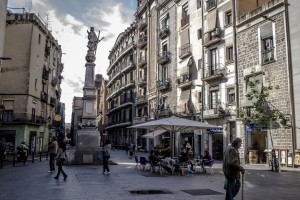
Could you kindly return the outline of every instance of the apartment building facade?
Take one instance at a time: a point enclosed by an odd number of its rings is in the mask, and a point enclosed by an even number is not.
[[[107,70],[107,75],[109,76],[109,80],[107,84],[107,96],[108,108],[107,112],[108,120],[108,125],[105,129],[111,142],[116,146],[122,146],[126,143],[135,142],[134,134],[131,129],[126,128],[132,124],[134,113],[135,98],[136,78],[136,66],[137,62],[136,57],[136,24],[132,23],[130,27],[129,27],[123,32],[117,38],[114,46],[110,52],[109,56],[110,64]]]
[[[51,127],[55,114],[60,114],[59,106],[61,91],[60,85],[62,80],[63,63],[61,62],[62,52],[61,47],[51,33],[35,13],[13,13],[9,11],[6,18],[5,38],[4,47],[4,54],[14,59],[9,62],[2,63],[0,75],[1,76],[0,93],[0,101],[4,106],[0,130],[1,135],[11,141],[11,151],[23,141],[30,146],[30,152],[47,151],[48,147],[49,138],[56,134]]]
[[[288,36],[287,32],[285,11],[285,0],[272,0],[270,1],[261,1],[254,9],[250,9],[245,15],[238,14],[237,29],[238,69],[240,106],[248,111],[246,116],[250,118],[252,113],[251,107],[258,100],[246,98],[250,91],[251,93],[250,84],[254,79],[258,84],[257,89],[262,94],[265,88],[272,87],[264,103],[264,109],[277,110],[285,116],[289,122],[292,114],[291,82],[289,78],[288,51],[287,40]],[[287,159],[289,153],[293,153],[293,132],[291,126],[282,126],[276,121],[271,123],[266,127],[258,127],[255,121],[251,124],[246,124],[240,119],[237,124],[238,134],[243,139],[245,152],[255,150],[255,159],[249,162],[260,163],[268,162],[267,149],[277,149],[280,164],[292,164],[292,161]]]

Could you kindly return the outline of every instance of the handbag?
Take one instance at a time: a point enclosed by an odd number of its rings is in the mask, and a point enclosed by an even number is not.
[[[99,152],[98,155],[97,159],[101,161],[102,159],[103,161],[103,152]]]

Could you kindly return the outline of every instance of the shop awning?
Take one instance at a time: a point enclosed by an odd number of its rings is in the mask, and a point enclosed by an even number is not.
[[[164,133],[164,132],[168,132],[165,130],[155,130],[155,131],[147,133],[148,134],[143,135],[144,138],[155,138],[155,137],[160,135]]]

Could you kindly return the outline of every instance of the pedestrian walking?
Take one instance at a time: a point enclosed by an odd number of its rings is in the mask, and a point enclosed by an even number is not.
[[[53,136],[50,144],[49,147],[50,161],[49,159],[50,170],[47,172],[51,173],[55,172],[55,159],[58,149],[58,143],[55,136]]]
[[[62,167],[64,163],[66,160],[66,146],[65,142],[60,142],[59,144],[58,153],[57,151],[57,156],[55,158],[57,163],[58,169],[57,175],[53,178],[58,179],[59,179],[60,173],[62,173],[64,177],[64,181],[65,180],[67,179],[67,175],[64,171]]]
[[[223,170],[225,177],[227,181],[226,191],[226,195],[225,200],[233,200],[234,198],[238,193],[241,185],[240,178],[240,173],[244,174],[245,170],[244,169],[240,164],[240,159],[238,149],[241,147],[242,141],[240,138],[237,138],[233,140],[232,144],[227,147],[224,152],[223,165]]]
[[[5,138],[2,138],[0,142],[0,168],[3,168],[3,159],[4,161],[6,147]]]
[[[110,173],[110,171],[108,165],[108,161],[110,157],[111,149],[111,145],[109,140],[106,140],[105,144],[103,148],[103,174],[105,174],[109,175]],[[107,174],[106,172],[107,170]]]

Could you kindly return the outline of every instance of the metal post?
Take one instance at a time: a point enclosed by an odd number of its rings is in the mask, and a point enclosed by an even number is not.
[[[40,163],[42,159],[42,152],[40,150]]]
[[[32,152],[32,163],[34,163],[34,152]]]

